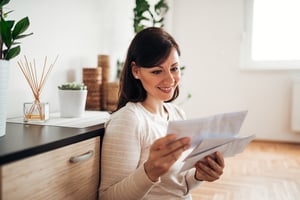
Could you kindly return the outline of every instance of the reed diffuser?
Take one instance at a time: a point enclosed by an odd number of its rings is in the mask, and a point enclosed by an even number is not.
[[[45,121],[49,119],[49,104],[40,101],[40,97],[42,90],[51,71],[58,57],[58,55],[56,58],[54,62],[47,67],[47,57],[45,57],[44,62],[41,73],[37,72],[39,71],[36,66],[35,59],[33,59],[33,63],[29,62],[28,61],[26,56],[24,56],[25,62],[23,64],[22,60],[18,61],[19,68],[20,68],[25,78],[29,85],[34,97],[34,101],[29,103],[24,103],[24,120],[25,122],[32,121]]]

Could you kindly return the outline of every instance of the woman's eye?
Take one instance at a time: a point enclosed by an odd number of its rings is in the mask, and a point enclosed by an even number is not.
[[[156,70],[151,72],[154,74],[160,74],[161,72],[161,70]]]
[[[174,67],[170,69],[172,70],[170,71],[174,72],[178,71],[179,68],[178,67]]]

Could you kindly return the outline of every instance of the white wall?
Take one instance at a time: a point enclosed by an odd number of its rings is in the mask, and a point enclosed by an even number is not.
[[[9,100],[8,117],[22,116],[23,102],[32,101],[34,100],[28,84],[27,83],[17,64],[20,59],[24,60],[23,56],[26,55],[31,62],[35,58],[37,65],[41,68],[44,61],[44,57],[48,56],[49,65],[53,62],[56,56],[60,56],[50,75],[42,92],[41,100],[50,102],[50,112],[58,111],[58,101],[57,86],[67,81],[82,81],[82,68],[87,67],[97,67],[97,54],[107,54],[111,56],[111,67],[116,68],[116,59],[123,59],[126,53],[127,47],[133,35],[133,31],[131,19],[133,15],[131,11],[133,7],[134,1],[124,1],[112,0],[108,1],[102,0],[54,0],[50,1],[30,0],[12,0],[7,7],[15,12],[9,15],[12,19],[20,19],[25,16],[28,16],[31,24],[28,32],[34,32],[32,36],[22,39],[21,55],[11,61],[11,65],[9,91]],[[111,69],[111,80],[114,80],[116,70]]]
[[[261,139],[300,142],[300,133],[292,132],[290,126],[292,81],[300,77],[300,71],[241,71],[238,66],[239,60],[240,37],[243,19],[243,1],[239,0],[170,0],[172,20],[168,19],[167,27],[179,42],[182,52],[181,61],[187,68],[183,77],[181,99],[190,91],[193,97],[182,105],[190,118],[225,112],[237,111],[247,109],[249,112],[241,131],[244,134],[255,134]],[[20,17],[28,15],[31,21],[30,30],[34,32],[33,36],[22,40],[22,55],[42,60],[46,54],[52,61],[58,53],[59,59],[52,72],[42,95],[42,99],[50,102],[51,110],[55,112],[58,108],[57,95],[57,85],[65,81],[81,80],[81,67],[96,67],[98,54],[110,54],[112,62],[110,66],[114,67],[116,59],[124,59],[127,47],[133,35],[132,20],[133,16],[132,12],[134,0],[84,0],[55,0],[51,1],[27,0],[15,0],[10,3],[10,7],[15,10],[14,16]],[[21,57],[11,61],[9,117],[22,115],[22,105],[24,101],[31,101],[32,97],[28,86],[16,63]],[[114,69],[111,78],[113,79]]]
[[[192,98],[186,103],[183,106],[190,117],[195,117],[218,113],[242,110],[247,109],[249,112],[241,131],[241,133],[248,134],[256,134],[257,138],[271,140],[296,141],[300,142],[300,133],[292,132],[290,124],[291,120],[291,100],[292,82],[300,77],[299,71],[243,71],[239,69],[239,61],[240,41],[243,22],[243,1],[239,0],[174,0],[173,30],[174,34],[181,46],[182,51],[181,62],[188,67],[184,76],[184,89],[192,92]]]

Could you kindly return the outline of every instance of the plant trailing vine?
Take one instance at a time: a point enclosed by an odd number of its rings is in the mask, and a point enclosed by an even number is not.
[[[34,33],[24,34],[23,34],[28,28],[30,24],[29,19],[28,17],[25,17],[15,23],[15,21],[13,20],[8,20],[7,17],[9,13],[14,12],[12,11],[4,12],[4,6],[8,4],[11,0],[0,0],[0,59],[5,60],[9,60],[15,57],[20,53],[21,49],[18,40],[33,34]]]
[[[134,25],[133,23],[134,28],[134,32],[136,33],[142,30],[148,26],[144,23],[150,23],[150,26],[157,27],[163,27],[164,25],[163,23],[165,14],[166,14],[169,8],[169,7],[165,0],[160,0],[155,4],[153,8],[150,5],[147,0],[136,0],[136,6],[133,10],[134,14]]]

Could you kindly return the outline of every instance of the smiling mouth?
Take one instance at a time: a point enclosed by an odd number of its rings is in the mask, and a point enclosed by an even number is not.
[[[172,91],[173,89],[173,87],[160,87],[158,88],[164,92],[168,92],[167,93]]]

